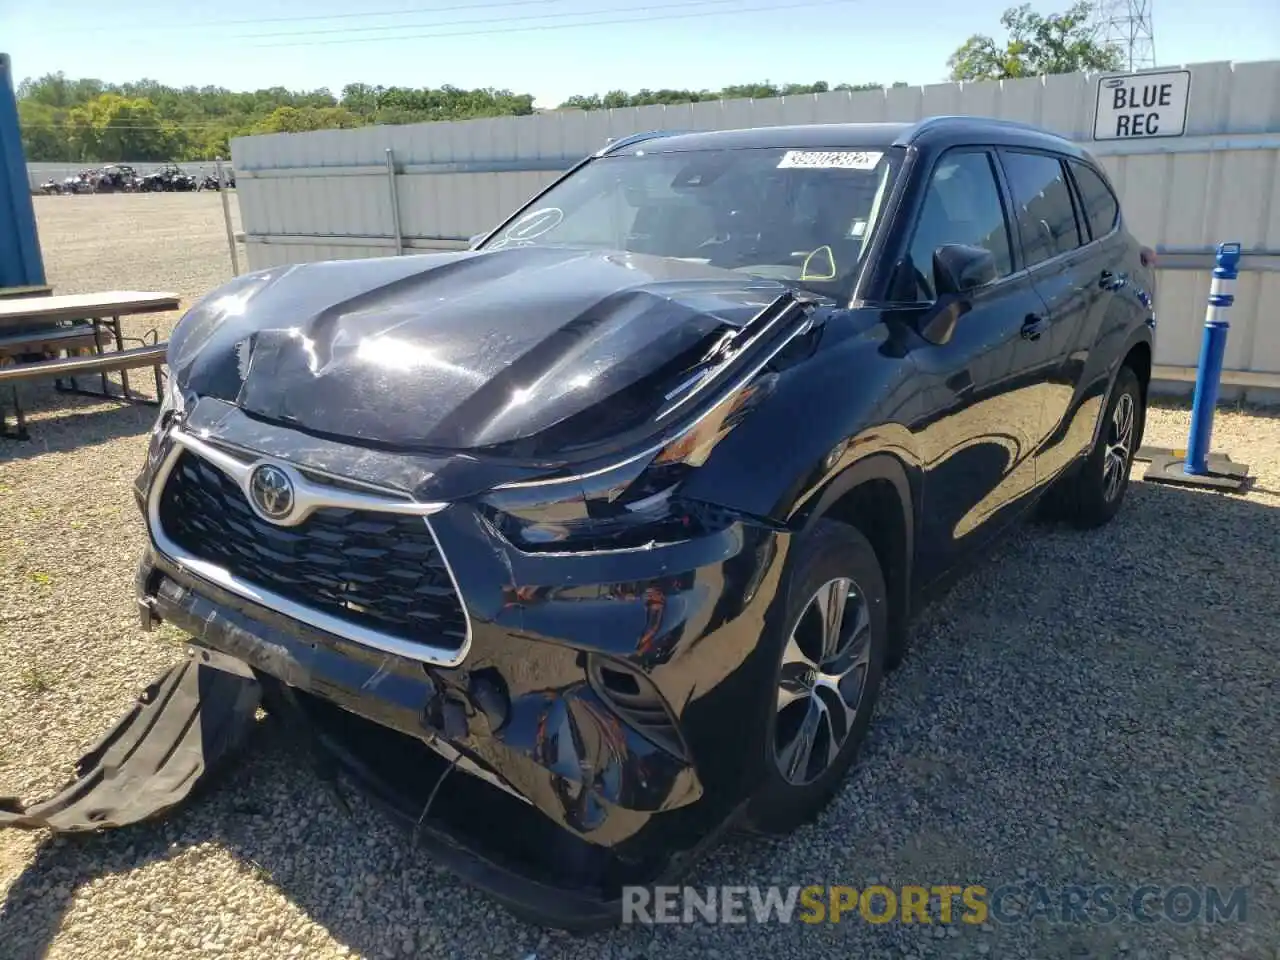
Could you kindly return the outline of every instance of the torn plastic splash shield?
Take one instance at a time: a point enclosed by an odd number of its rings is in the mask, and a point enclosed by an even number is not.
[[[164,814],[187,799],[242,745],[255,726],[261,691],[251,672],[243,665],[212,652],[194,652],[145,690],[128,713],[75,766],[76,779],[53,797],[28,807],[15,798],[0,798],[0,827],[47,829],[61,833],[85,832],[129,825]]]

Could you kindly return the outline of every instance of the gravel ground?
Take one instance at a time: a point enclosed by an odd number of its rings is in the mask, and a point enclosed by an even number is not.
[[[1135,483],[1117,522],[1093,534],[1029,524],[915,624],[915,648],[907,664],[890,678],[860,766],[822,821],[782,843],[730,840],[702,864],[691,884],[736,884],[1003,883],[1208,885],[1249,888],[1246,921],[1215,924],[991,924],[949,936],[921,926],[696,925],[624,930],[574,939],[525,926],[404,847],[404,837],[356,797],[347,817],[275,736],[267,734],[219,790],[163,822],[78,840],[0,831],[0,958],[452,956],[505,958],[696,957],[1021,957],[1280,958],[1280,711],[1275,707],[1280,603],[1280,420],[1257,412],[1222,411],[1214,444],[1253,466],[1259,480],[1247,496],[1224,497]],[[144,532],[128,492],[152,414],[32,391],[34,443],[0,443],[0,795],[45,796],[69,777],[73,761],[181,651],[175,636],[142,634],[135,625],[131,577]],[[49,275],[61,292],[119,287],[170,288],[194,298],[230,274],[216,195],[37,199]],[[1151,411],[1147,441],[1174,445],[1186,437],[1186,409],[1169,406]]]

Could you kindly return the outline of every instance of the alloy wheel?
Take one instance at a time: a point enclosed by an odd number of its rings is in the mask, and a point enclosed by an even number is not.
[[[1108,427],[1103,466],[1104,497],[1108,503],[1114,500],[1118,494],[1130,465],[1135,419],[1135,402],[1130,392],[1120,394]]]
[[[809,599],[786,641],[777,691],[774,745],[774,758],[784,779],[797,787],[812,783],[833,764],[850,734],[864,693],[871,655],[871,615],[863,594],[852,579],[836,578],[822,585]]]

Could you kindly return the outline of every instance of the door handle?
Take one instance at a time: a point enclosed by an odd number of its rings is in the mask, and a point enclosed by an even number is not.
[[[1041,316],[1036,314],[1028,314],[1025,319],[1020,332],[1023,339],[1031,341],[1037,341],[1049,326],[1048,320]]]

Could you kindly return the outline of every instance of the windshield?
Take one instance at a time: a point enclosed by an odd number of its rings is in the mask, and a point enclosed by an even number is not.
[[[822,294],[848,296],[889,186],[891,164],[887,150],[801,150],[753,148],[610,156],[593,161],[543,195],[527,210],[479,247],[492,251],[513,246],[573,246],[683,259],[763,277],[787,281]]]

